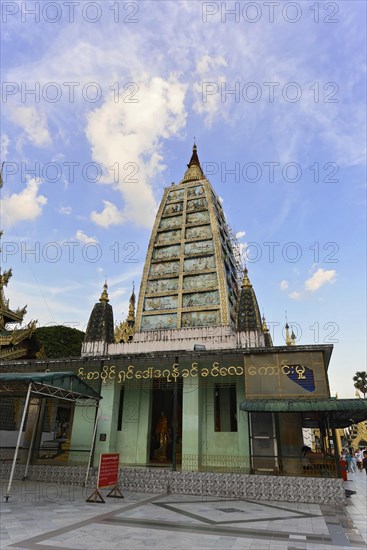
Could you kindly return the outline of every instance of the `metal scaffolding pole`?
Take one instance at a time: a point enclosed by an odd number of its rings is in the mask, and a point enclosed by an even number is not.
[[[96,435],[98,423],[99,402],[98,400],[96,407],[96,410],[94,427],[91,445],[86,475],[84,483],[84,487],[86,487],[89,475],[90,468],[95,444]]]
[[[9,497],[16,465],[17,458],[24,425],[29,403],[30,397],[31,392],[32,382],[30,382],[28,388],[26,399],[24,406],[22,417],[17,440],[15,452],[13,459],[13,462],[11,470],[10,477],[5,497],[6,502],[8,502]]]

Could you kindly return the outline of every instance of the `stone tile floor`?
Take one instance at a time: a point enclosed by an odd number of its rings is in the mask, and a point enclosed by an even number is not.
[[[37,482],[14,482],[13,493],[8,502],[3,501],[7,483],[1,483],[1,515],[0,544],[1,550],[5,548],[43,550],[49,548],[55,550],[69,549],[98,550],[188,549],[247,550],[312,550],[354,548],[367,549],[367,477],[365,472],[348,475],[349,480],[344,487],[358,492],[347,499],[347,506],[339,506],[262,501],[234,500],[222,498],[181,495],[134,494],[124,491],[125,500],[106,498],[106,504],[85,503],[92,490],[76,486]]]

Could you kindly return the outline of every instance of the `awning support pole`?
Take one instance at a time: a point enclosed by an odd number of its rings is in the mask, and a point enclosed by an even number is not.
[[[176,456],[177,450],[177,411],[178,397],[177,378],[175,378],[174,383],[173,407],[173,432],[172,455],[172,470],[176,472],[177,466],[177,460]],[[178,357],[175,357],[175,362],[178,366]]]
[[[336,466],[336,471],[339,479],[340,478],[342,477],[340,464],[339,457],[340,456],[339,453],[338,438],[337,437],[336,430],[333,426],[332,431],[333,438],[334,444],[334,450]]]
[[[21,422],[19,429],[18,435],[15,452],[8,485],[5,497],[6,502],[8,502],[9,497],[16,465],[17,458],[24,425],[29,403],[30,397],[31,392],[32,382],[30,382],[28,388],[26,399],[24,406]]]
[[[98,423],[99,402],[98,400],[96,407],[96,410],[94,427],[92,440],[91,445],[88,462],[87,470],[85,479],[84,483],[84,487],[86,487],[89,475],[90,468],[95,444],[96,435]]]
[[[41,402],[39,402],[38,405],[37,414],[35,419],[33,428],[32,433],[31,440],[28,452],[27,460],[24,474],[23,479],[24,481],[27,477],[28,469],[30,461],[31,456],[33,451],[34,443],[36,432],[37,429],[40,416],[40,412]]]

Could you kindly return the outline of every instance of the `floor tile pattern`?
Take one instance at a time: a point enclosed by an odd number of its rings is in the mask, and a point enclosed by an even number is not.
[[[367,475],[358,472],[349,476],[349,481],[344,484],[346,488],[357,491],[343,504],[296,503],[250,499],[177,494],[133,493],[123,487],[124,500],[106,498],[106,504],[89,504],[85,502],[91,491],[76,485],[63,485],[31,481],[15,483],[14,492],[7,503],[3,502],[6,488],[5,481],[1,486],[2,503],[1,510],[1,549],[44,550],[48,548],[55,550],[97,550],[190,549],[244,550],[248,549],[265,550],[336,550],[367,547],[367,520],[366,501]]]

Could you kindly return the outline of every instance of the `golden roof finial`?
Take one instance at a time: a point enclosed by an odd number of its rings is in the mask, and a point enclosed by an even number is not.
[[[127,319],[127,321],[134,321],[135,323],[135,294],[134,290],[135,286],[133,281],[133,288],[132,293],[129,300],[129,309]]]
[[[264,314],[263,313],[262,320],[262,328],[264,333],[268,333],[269,331],[268,327],[267,326]]]
[[[252,286],[248,276],[248,270],[246,265],[245,264],[244,273],[242,284],[242,287],[250,287]]]
[[[291,337],[291,343],[290,345],[294,346],[296,343],[296,337],[292,328]]]
[[[205,178],[205,176],[202,170],[198,156],[197,151],[197,147],[195,141],[195,137],[194,139],[193,152],[183,179],[182,181],[192,181],[199,180]]]
[[[103,290],[99,299],[100,302],[105,302],[105,303],[109,302],[108,289],[107,281],[105,279],[104,287],[103,285]]]
[[[287,313],[285,310],[286,325],[285,323],[286,335],[286,345],[289,346],[291,345],[291,339],[289,331],[289,327],[287,319]]]

